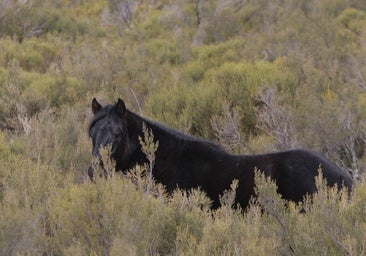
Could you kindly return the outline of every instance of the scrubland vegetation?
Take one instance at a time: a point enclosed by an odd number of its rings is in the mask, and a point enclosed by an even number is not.
[[[364,180],[366,167],[366,2],[362,0],[287,0],[277,1],[255,0],[154,0],[31,0],[25,1],[1,0],[0,8],[0,255],[366,255],[366,185]],[[319,151],[353,175],[356,185],[350,201],[347,195],[325,187],[322,179],[318,178],[319,193],[301,205],[287,204],[276,194],[274,185],[258,174],[257,183],[259,197],[245,213],[231,208],[234,193],[230,190],[222,198],[223,207],[214,212],[210,212],[208,199],[199,191],[177,192],[169,196],[148,177],[139,177],[145,167],[138,167],[128,178],[112,173],[108,179],[97,179],[94,184],[87,178],[87,168],[91,161],[91,144],[87,136],[87,126],[91,115],[90,102],[94,96],[103,103],[115,102],[118,97],[122,97],[131,110],[185,132],[217,142],[233,153],[261,153],[303,147]]]

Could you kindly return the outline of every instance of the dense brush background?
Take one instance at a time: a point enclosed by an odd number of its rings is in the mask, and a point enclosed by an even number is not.
[[[366,185],[364,180],[366,163],[366,2],[362,0],[211,0],[0,0],[0,255],[366,255]],[[301,207],[291,204],[287,207],[275,192],[275,186],[261,176],[257,177],[260,208],[256,201],[245,214],[231,208],[233,193],[229,191],[222,197],[223,208],[210,213],[208,199],[199,191],[186,192],[178,191],[172,196],[165,195],[162,187],[139,175],[146,166],[137,168],[128,178],[113,174],[107,179],[98,179],[95,184],[88,180],[86,170],[91,161],[91,144],[87,136],[87,128],[91,115],[90,101],[94,96],[103,104],[114,102],[120,96],[131,110],[184,132],[220,143],[231,153],[254,154],[301,147],[319,151],[350,173],[357,181],[351,202],[344,194],[325,188],[322,180],[318,179],[319,192],[311,202],[307,199]],[[298,214],[304,208],[307,214]]]

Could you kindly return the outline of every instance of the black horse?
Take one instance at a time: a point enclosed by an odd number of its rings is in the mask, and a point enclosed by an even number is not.
[[[262,155],[235,155],[228,153],[218,145],[207,141],[189,136],[144,118],[126,109],[124,102],[120,98],[116,104],[102,107],[94,97],[92,101],[92,110],[94,115],[89,127],[89,135],[92,140],[94,156],[100,158],[99,149],[107,145],[111,145],[111,157],[116,163],[116,169],[125,173],[137,164],[147,163],[146,155],[142,152],[139,142],[138,137],[143,137],[143,124],[152,131],[155,139],[160,143],[155,155],[155,163],[151,172],[155,180],[163,184],[169,193],[177,188],[186,189],[199,188],[205,192],[212,201],[212,209],[220,206],[219,197],[224,191],[229,188],[233,180],[237,179],[239,183],[236,193],[236,202],[243,208],[247,207],[250,199],[254,194],[254,176],[256,168],[262,171],[276,182],[279,192],[283,198],[297,202],[301,201],[306,194],[311,194],[316,191],[315,178],[318,174],[318,169],[320,165],[328,186],[337,185],[340,189],[344,184],[349,190],[352,188],[353,182],[350,176],[328,160],[316,152],[301,149]],[[89,176],[93,179],[93,166],[88,169]]]

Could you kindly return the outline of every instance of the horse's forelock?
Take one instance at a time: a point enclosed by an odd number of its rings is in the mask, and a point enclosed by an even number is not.
[[[89,133],[90,131],[97,122],[104,118],[109,114],[111,110],[110,106],[105,106],[105,107],[95,114],[91,121],[89,125],[88,129]]]
[[[115,110],[116,112],[115,106],[111,105],[108,105],[104,107],[98,112],[96,113],[95,114],[90,123],[88,128],[89,134],[90,132],[90,131],[97,122],[105,118],[106,117],[111,116],[111,115]]]

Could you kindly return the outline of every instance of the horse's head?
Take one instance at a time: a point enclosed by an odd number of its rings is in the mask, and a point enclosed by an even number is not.
[[[94,116],[89,126],[89,135],[92,141],[92,147],[93,145],[92,153],[99,161],[100,167],[104,168],[100,151],[101,148],[110,147],[111,158],[115,160],[123,160],[129,144],[128,137],[128,132],[126,118],[126,108],[124,103],[120,98],[115,105],[109,105],[102,107],[95,98],[92,101],[92,109]],[[93,176],[93,166],[90,166],[88,170],[88,174],[91,179]]]

